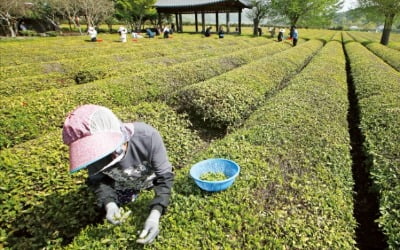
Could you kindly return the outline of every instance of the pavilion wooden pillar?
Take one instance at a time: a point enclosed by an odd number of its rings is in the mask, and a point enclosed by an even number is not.
[[[219,14],[217,10],[216,12],[216,32],[220,31],[219,30]]]
[[[176,32],[179,32],[179,26],[178,13],[175,13],[175,22],[176,26],[175,24],[176,30]]]
[[[204,12],[201,13],[202,21],[202,33],[206,32],[205,31],[205,16]]]
[[[180,30],[180,32],[183,32],[183,26],[182,17],[182,13],[180,13],[179,16]]]
[[[226,29],[228,34],[230,31],[230,15],[229,14],[231,13],[227,12],[226,15]]]
[[[161,6],[156,6],[157,12],[160,14],[164,13],[169,14],[175,14],[176,32],[183,32],[183,25],[182,14],[195,14],[195,31],[196,33],[200,32],[204,33],[207,25],[205,15],[209,13],[211,15],[215,13],[216,28],[216,32],[219,30],[220,26],[224,24],[223,20],[219,20],[219,14],[221,13],[226,15],[226,25],[225,32],[231,33],[231,12],[234,16],[238,12],[238,26],[235,25],[234,29],[238,34],[242,34],[242,9],[251,7],[242,1],[234,0],[207,1],[205,0],[182,1],[164,1],[160,1]],[[161,26],[162,24],[162,16],[158,15],[158,21]],[[201,32],[199,26],[200,18],[202,23]],[[192,2],[202,4],[192,4]],[[198,15],[201,14],[201,17]]]
[[[238,33],[241,34],[241,8],[238,13]]]
[[[195,13],[195,26],[196,34],[198,31],[198,16],[196,11]]]

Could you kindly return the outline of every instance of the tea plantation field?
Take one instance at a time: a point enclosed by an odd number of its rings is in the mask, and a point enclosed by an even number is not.
[[[358,206],[369,207],[368,201],[364,204],[357,197],[361,193],[377,198],[376,218],[385,248],[400,249],[400,35],[392,34],[390,46],[379,45],[379,35],[371,33],[318,30],[299,30],[300,40],[296,48],[288,41],[279,43],[270,38],[228,35],[222,40],[215,35],[207,39],[197,34],[175,34],[169,39],[141,39],[120,43],[116,35],[99,34],[103,42],[89,43],[82,36],[0,40],[0,249],[270,249],[355,249],[369,244],[359,232]],[[148,213],[147,205],[153,195],[152,191],[144,191],[136,202],[124,206],[133,212],[124,225],[114,226],[107,222],[96,208],[94,195],[85,185],[86,171],[68,174],[68,147],[62,143],[61,128],[67,113],[79,105],[87,103],[103,105],[111,109],[124,121],[144,121],[156,127],[163,137],[176,175],[169,211],[162,217],[160,234],[155,242],[145,246],[137,245],[136,240]],[[236,161],[241,166],[241,173],[233,185],[223,192],[211,193],[200,190],[188,175],[190,167],[200,160],[222,157]],[[361,180],[356,176],[360,171],[369,176],[371,185],[356,189]]]

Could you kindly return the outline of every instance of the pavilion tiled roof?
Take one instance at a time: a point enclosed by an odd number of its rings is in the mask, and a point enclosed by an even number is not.
[[[155,7],[190,7],[206,5],[215,4],[226,2],[236,2],[240,3],[244,6],[250,6],[249,1],[243,0],[158,0],[155,5]]]

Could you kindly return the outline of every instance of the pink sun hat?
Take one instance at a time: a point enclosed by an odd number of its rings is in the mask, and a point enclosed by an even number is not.
[[[87,104],[78,107],[69,114],[64,122],[62,134],[63,140],[65,144],[69,145],[70,174],[80,170],[112,153],[122,145],[126,140],[123,132],[123,125],[111,110],[105,107],[91,104]]]

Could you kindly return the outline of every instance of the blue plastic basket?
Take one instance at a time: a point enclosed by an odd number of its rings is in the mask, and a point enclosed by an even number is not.
[[[191,167],[190,171],[190,175],[194,180],[197,185],[202,189],[206,191],[216,192],[217,191],[221,191],[226,189],[232,185],[236,177],[239,175],[240,169],[239,165],[233,161],[225,159],[219,158],[212,159],[208,159],[197,163]],[[228,178],[224,180],[220,181],[209,181],[201,180],[200,177],[203,173],[212,172],[216,173],[219,172],[223,172]]]

